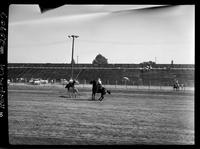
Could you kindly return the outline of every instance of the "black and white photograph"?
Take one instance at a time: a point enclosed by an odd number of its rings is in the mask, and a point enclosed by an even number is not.
[[[195,5],[186,5],[120,4],[65,4],[53,7],[40,4],[10,4],[8,11],[7,79],[7,94],[8,116],[8,136],[10,145],[195,145],[195,103],[194,99],[195,83],[194,79],[195,65]]]

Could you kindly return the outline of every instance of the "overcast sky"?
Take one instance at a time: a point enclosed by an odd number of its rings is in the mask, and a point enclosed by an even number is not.
[[[78,57],[78,63],[91,63],[95,56],[100,53],[107,58],[109,63],[138,63],[151,60],[154,61],[156,56],[156,63],[170,63],[172,59],[177,64],[194,64],[194,5],[184,5],[169,7],[165,7],[157,9],[143,9],[146,7],[151,7],[151,5],[69,5],[65,5],[49,11],[41,13],[38,5],[16,5],[12,4],[9,8],[8,48],[8,63],[70,63],[71,59],[72,39],[68,38],[68,35],[74,34],[80,36],[75,41],[74,58],[76,62]]]

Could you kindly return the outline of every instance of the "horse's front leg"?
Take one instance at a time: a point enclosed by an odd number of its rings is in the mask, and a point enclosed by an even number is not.
[[[95,92],[93,95],[93,100],[95,100]]]
[[[71,92],[70,94],[70,98],[73,98],[73,96]]]
[[[67,94],[68,92],[68,98],[72,98],[70,96],[70,92],[68,90]]]
[[[96,94],[92,93],[92,100],[95,100],[95,95]]]

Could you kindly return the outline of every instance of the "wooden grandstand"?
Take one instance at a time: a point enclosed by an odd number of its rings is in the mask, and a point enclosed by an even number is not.
[[[184,83],[187,86],[194,86],[194,65],[189,65],[177,64],[172,67],[168,64],[157,64],[149,71],[144,71],[140,64],[106,64],[102,65],[84,64],[74,64],[74,76],[78,79],[80,83],[88,83],[91,79],[95,79],[100,76],[104,84],[108,84],[112,85],[116,84],[124,84],[124,80],[122,78],[125,76],[131,80],[126,83],[129,85],[158,85],[167,86],[172,84],[174,79],[178,79],[180,83]],[[69,79],[71,74],[71,64],[40,64],[34,63],[36,64],[20,63],[8,63],[8,79],[14,80],[14,81],[18,78],[24,78],[29,81],[32,78],[39,78],[51,80],[52,78],[58,82],[62,79]]]

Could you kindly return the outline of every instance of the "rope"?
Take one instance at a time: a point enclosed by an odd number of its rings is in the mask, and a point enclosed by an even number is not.
[[[80,70],[75,79],[77,79],[79,75],[84,69]]]

